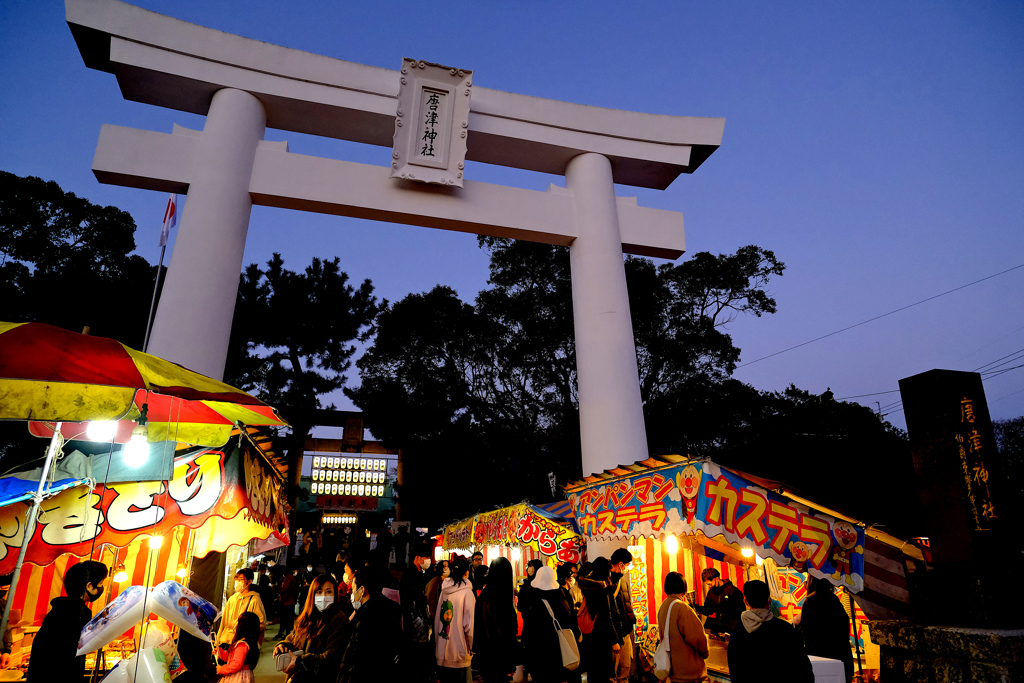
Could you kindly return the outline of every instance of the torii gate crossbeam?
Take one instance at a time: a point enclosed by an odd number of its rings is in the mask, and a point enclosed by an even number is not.
[[[390,147],[395,127],[399,72],[322,57],[200,27],[113,0],[66,0],[67,20],[87,66],[114,73],[126,98],[208,116],[202,133],[177,127],[170,135],[104,125],[94,161],[94,172],[101,182],[187,193],[188,197],[153,330],[151,351],[216,378],[222,376],[251,206],[259,204],[566,245],[570,248],[584,475],[648,457],[622,252],[677,259],[685,249],[682,214],[638,207],[635,200],[615,197],[614,183],[664,189],[681,173],[693,172],[720,144],[725,120],[652,115],[571,104],[474,87],[468,123],[468,159],[564,175],[567,187],[540,192],[466,181],[464,188],[431,186],[388,178],[390,169],[288,153],[286,144],[263,141],[266,126]],[[194,330],[203,330],[202,343],[197,343]]]

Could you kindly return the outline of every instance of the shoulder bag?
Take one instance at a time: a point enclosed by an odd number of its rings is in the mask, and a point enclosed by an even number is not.
[[[671,672],[670,637],[672,626],[672,611],[677,601],[673,601],[670,605],[665,624],[666,628],[665,632],[660,634],[661,640],[654,655],[654,672],[656,677],[660,680],[664,680],[668,678]]]
[[[580,662],[580,656],[576,640],[575,635],[571,629],[563,629],[555,617],[552,609],[547,601],[542,599],[553,621],[554,628],[559,639],[559,645],[561,653],[562,664],[565,669],[572,671],[578,667]]]

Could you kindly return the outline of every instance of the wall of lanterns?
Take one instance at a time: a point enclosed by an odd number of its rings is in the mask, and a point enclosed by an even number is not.
[[[339,524],[354,525],[359,521],[355,515],[333,515],[322,517],[322,523],[327,524]]]
[[[383,496],[387,464],[386,459],[354,457],[313,456],[312,493],[316,495],[345,495],[379,497]]]

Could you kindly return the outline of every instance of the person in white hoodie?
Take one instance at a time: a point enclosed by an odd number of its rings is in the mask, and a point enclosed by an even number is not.
[[[434,620],[434,628],[439,679],[441,683],[471,683],[472,678],[471,667],[475,605],[476,601],[471,582],[466,578],[468,563],[464,557],[457,556],[450,562],[450,575],[443,580]]]

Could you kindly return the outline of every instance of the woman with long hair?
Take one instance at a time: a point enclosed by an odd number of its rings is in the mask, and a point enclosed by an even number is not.
[[[296,620],[291,634],[275,647],[274,655],[297,651],[302,652],[284,672],[289,675],[288,683],[333,683],[338,675],[338,665],[346,643],[348,618],[340,608],[337,599],[337,586],[333,578],[327,575],[319,575],[313,579],[303,608]]]
[[[475,598],[471,583],[466,577],[470,566],[465,557],[457,556],[451,562],[451,575],[443,581],[434,623],[436,647],[435,651],[440,683],[471,683],[471,665],[473,646]]]
[[[585,607],[578,621],[583,636],[580,649],[582,660],[590,683],[608,683],[613,673],[614,656],[621,650],[622,638],[615,620],[612,616],[611,596],[615,586],[609,581],[611,566],[608,558],[598,557],[591,564],[586,575],[581,571],[578,582],[584,597]]]
[[[507,683],[521,660],[517,635],[518,621],[513,603],[513,570],[510,561],[500,556],[490,562],[486,586],[482,590],[476,603],[473,637],[473,649],[477,668],[481,673],[484,683]]]
[[[259,616],[252,612],[243,612],[238,618],[232,643],[227,655],[227,663],[217,666],[216,673],[222,676],[219,683],[254,683],[254,671],[260,655],[259,637],[261,624]]]

